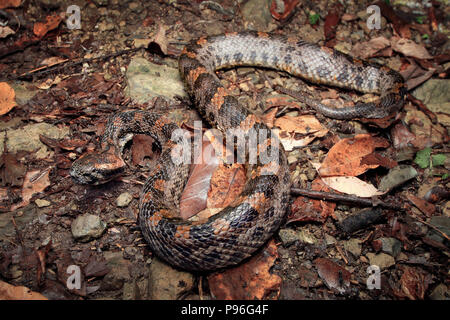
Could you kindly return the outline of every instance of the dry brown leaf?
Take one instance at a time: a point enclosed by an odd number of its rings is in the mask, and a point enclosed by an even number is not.
[[[21,3],[22,0],[1,0],[0,3],[0,9],[3,9],[11,7],[18,7]]]
[[[40,293],[31,291],[29,288],[22,286],[14,286],[0,280],[0,300],[49,300]]]
[[[406,266],[402,266],[403,274],[400,280],[400,287],[401,291],[396,293],[399,297],[407,297],[412,300],[418,299],[423,300],[425,295],[426,290],[431,282],[431,276],[427,273],[419,268],[412,267]]]
[[[409,39],[407,39],[396,37],[392,37],[391,40],[391,45],[394,50],[403,54],[406,56],[409,56],[420,59],[429,59],[434,58],[427,52],[426,48],[421,45],[417,44],[413,41]]]
[[[46,170],[42,171],[38,170],[29,172],[25,175],[24,182],[22,189],[22,202],[15,204],[11,207],[11,211],[13,211],[24,206],[28,205],[30,200],[34,194],[44,191],[50,184],[49,176],[50,170]]]
[[[54,56],[56,57],[53,57],[47,58],[41,61],[41,65],[44,66],[50,66],[62,63],[68,61],[68,59],[66,59],[58,57]]]
[[[166,56],[168,52],[167,48],[168,42],[168,40],[166,36],[166,30],[167,28],[163,25],[159,25],[159,27],[158,31],[153,40],[156,44],[158,44],[163,54],[164,53]]]
[[[57,15],[46,16],[46,22],[36,22],[33,27],[33,33],[40,38],[44,36],[47,32],[57,28],[62,20],[61,16]]]
[[[150,136],[142,134],[137,134],[133,136],[133,143],[131,147],[132,161],[133,166],[144,164],[144,158],[147,157],[151,158],[153,154],[152,145],[154,140]]]
[[[216,299],[223,300],[245,300],[266,299],[271,298],[270,293],[276,293],[271,297],[275,299],[278,297],[282,280],[278,275],[269,272],[278,256],[277,247],[274,240],[272,238],[260,252],[239,266],[229,269],[219,273],[214,273],[208,276],[208,281],[211,292]]]
[[[335,289],[340,293],[344,293],[350,289],[350,281],[351,273],[342,267],[330,260],[325,258],[318,258],[313,262],[318,271],[319,276],[323,279],[326,285],[331,289]]]
[[[357,176],[363,173],[369,169],[378,167],[378,165],[373,165],[363,164],[361,161],[364,157],[374,152],[375,148],[385,148],[389,146],[389,142],[385,139],[380,137],[374,137],[369,134],[359,134],[352,138],[342,139],[330,149],[319,170],[319,174],[323,177],[332,176]]]
[[[386,48],[390,46],[390,42],[387,38],[383,37],[378,37],[370,40],[370,41],[358,43],[352,48],[351,53],[352,56],[361,57],[359,58],[365,59],[369,58],[373,56],[377,53]]]
[[[301,116],[293,117],[287,116],[281,117],[276,119],[274,125],[280,129],[275,128],[273,131],[277,134],[286,151],[290,151],[297,147],[302,147],[308,144],[316,138],[324,136],[329,131],[312,115],[303,115]]]
[[[246,178],[245,174],[244,165],[236,163],[231,165],[228,165],[221,163],[217,169],[215,170],[211,179],[211,188],[208,194],[207,208],[223,208],[227,206],[237,198],[237,197],[243,190]]]
[[[5,27],[0,26],[0,39],[2,38],[6,38],[8,36],[12,34],[16,34],[15,33],[9,26],[3,26]]]
[[[4,82],[0,82],[0,116],[5,114],[8,113],[11,109],[17,105],[15,99],[15,94],[14,89],[10,87],[8,83]]]
[[[201,162],[197,157],[194,161],[193,168],[182,194],[180,201],[180,215],[182,219],[187,219],[198,213],[207,207],[208,192],[211,187],[211,181],[213,174],[219,165],[219,159],[217,158],[213,148],[209,141],[203,140],[202,149]],[[209,218],[204,215],[208,212],[205,212],[200,218]]]

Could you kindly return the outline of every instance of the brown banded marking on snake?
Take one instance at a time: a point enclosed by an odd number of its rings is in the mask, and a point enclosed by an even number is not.
[[[337,109],[316,103],[313,108],[327,116],[340,119],[365,118],[382,118],[396,111],[402,106],[406,90],[403,80],[399,74],[391,69],[355,59],[331,49],[282,36],[253,32],[242,32],[203,38],[193,41],[183,50],[179,60],[179,70],[197,109],[210,124],[224,132],[228,129],[241,129],[247,133],[250,129],[267,130],[262,141],[258,141],[258,153],[266,146],[269,152],[278,152],[278,163],[246,165],[247,179],[242,192],[231,205],[201,224],[178,219],[180,196],[189,175],[189,165],[175,163],[171,156],[171,152],[179,141],[171,136],[177,126],[164,115],[140,111],[129,111],[113,115],[108,122],[102,143],[107,151],[99,154],[85,155],[73,163],[71,176],[80,183],[100,183],[122,172],[124,168],[106,168],[100,165],[106,155],[120,159],[112,159],[114,164],[122,164],[121,152],[129,133],[143,133],[152,136],[159,144],[162,150],[158,163],[153,169],[143,188],[140,203],[139,221],[144,236],[151,248],[159,257],[180,268],[191,270],[213,270],[237,264],[252,254],[278,229],[284,218],[289,197],[290,179],[285,153],[281,145],[276,150],[269,128],[253,114],[237,102],[221,84],[214,71],[222,68],[238,66],[257,66],[278,69],[311,81],[366,92],[382,94],[376,102],[359,104],[354,107]]]

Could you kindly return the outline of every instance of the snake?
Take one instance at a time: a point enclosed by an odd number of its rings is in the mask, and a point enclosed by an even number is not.
[[[190,164],[178,161],[173,157],[173,152],[180,142],[174,135],[179,126],[164,113],[141,110],[129,110],[113,114],[109,118],[102,138],[100,151],[85,153],[73,162],[69,173],[78,184],[101,184],[122,175],[127,165],[122,156],[124,146],[133,134],[145,134],[151,136],[162,152],[142,188],[139,203],[139,226],[153,253],[175,267],[192,271],[215,271],[236,265],[250,257],[271,238],[285,220],[290,196],[291,182],[286,153],[278,138],[265,123],[238,100],[221,82],[216,73],[220,69],[247,66],[275,69],[314,83],[379,95],[375,101],[358,103],[351,107],[338,108],[317,102],[310,106],[327,117],[343,120],[363,118],[384,118],[396,112],[403,106],[407,90],[402,76],[397,72],[385,66],[357,59],[336,50],[289,36],[253,31],[245,31],[198,38],[190,41],[180,54],[178,63],[180,73],[192,102],[200,114],[212,127],[224,132],[228,130],[240,130],[248,143],[252,142],[247,133],[251,131],[262,132],[253,146],[259,155],[264,152],[271,153],[276,160],[267,162],[260,159],[249,163],[249,151],[245,151],[245,165],[246,179],[241,192],[229,205],[207,219],[197,221],[180,218],[180,198],[189,176]]]

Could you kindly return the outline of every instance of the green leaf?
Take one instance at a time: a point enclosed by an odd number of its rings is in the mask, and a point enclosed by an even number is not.
[[[426,39],[424,40],[429,39],[429,35],[427,34],[423,34],[422,37],[422,39]]]
[[[433,167],[437,166],[444,165],[446,158],[447,157],[443,154],[435,154],[437,155],[432,155],[432,165]]]
[[[313,14],[309,16],[309,21],[311,25],[313,25],[317,23],[320,17],[319,14],[315,13],[317,14]]]
[[[448,178],[449,177],[449,173],[446,173],[442,175],[441,179],[444,180]]]
[[[430,165],[431,148],[429,147],[427,148],[426,148],[417,152],[416,155],[414,162],[421,168],[423,169],[429,167]]]
[[[419,24],[423,24],[424,23],[424,19],[426,19],[426,16],[418,16],[417,18],[416,16],[416,20]]]

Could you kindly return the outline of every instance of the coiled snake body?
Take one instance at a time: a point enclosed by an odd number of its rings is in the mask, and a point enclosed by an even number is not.
[[[143,133],[151,136],[161,145],[162,153],[143,188],[140,200],[139,222],[144,236],[151,248],[157,255],[173,265],[188,270],[213,270],[237,264],[255,252],[279,227],[285,215],[289,197],[290,179],[285,153],[283,147],[271,150],[270,131],[260,119],[238,103],[236,98],[230,95],[213,72],[217,69],[238,66],[257,66],[278,69],[311,81],[366,92],[382,94],[379,100],[346,108],[333,108],[317,103],[312,107],[326,116],[339,119],[364,118],[382,118],[398,110],[403,104],[406,91],[402,77],[396,72],[386,67],[357,60],[334,50],[287,37],[258,32],[243,32],[226,34],[192,41],[183,51],[179,60],[179,70],[197,109],[211,125],[224,132],[228,129],[240,129],[247,133],[251,128],[257,131],[265,129],[267,134],[257,142],[258,152],[278,152],[278,163],[246,165],[247,179],[242,192],[233,203],[203,223],[190,222],[178,218],[180,196],[189,175],[189,165],[175,163],[170,153],[177,143],[172,138],[172,134],[178,127],[164,115],[140,111],[129,111],[116,114],[110,117],[102,142],[104,151],[83,156],[74,162],[70,174],[79,183],[101,183],[113,178],[122,172],[125,165],[121,154],[125,137],[130,133]]]

